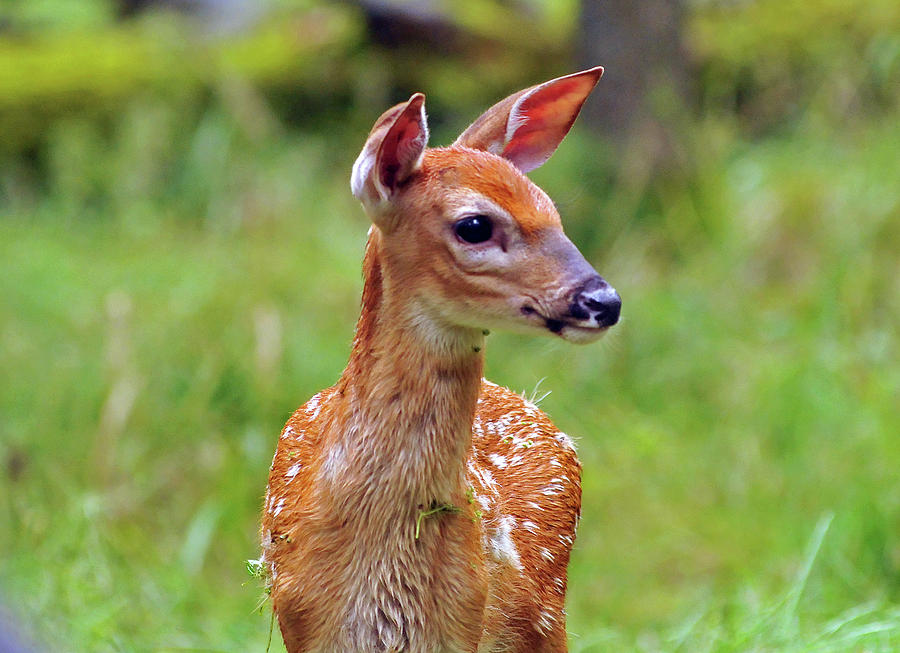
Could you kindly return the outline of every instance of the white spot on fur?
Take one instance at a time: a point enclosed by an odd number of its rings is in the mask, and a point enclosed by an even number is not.
[[[484,512],[489,512],[491,505],[490,498],[485,496],[477,496],[478,502]]]
[[[514,517],[508,515],[502,517],[497,528],[493,534],[490,541],[492,552],[496,560],[500,562],[507,562],[515,568],[521,571],[522,567],[518,552],[512,537],[512,533],[516,526],[516,521]]]
[[[572,451],[575,451],[574,441],[566,434],[562,432],[559,432],[555,435],[555,439],[564,447]]]
[[[543,635],[549,634],[557,620],[555,616],[545,609],[540,614],[536,628]]]
[[[315,420],[318,416],[321,410],[321,393],[318,393],[309,399],[304,408],[304,412],[306,413],[310,420]]]
[[[470,473],[478,480],[482,487],[495,493],[497,485],[490,471],[485,469],[470,461],[467,466]]]
[[[506,414],[495,420],[488,421],[484,426],[486,432],[490,435],[494,435],[500,438],[500,439],[511,438],[515,441],[515,436],[509,433],[514,421],[516,421],[516,416],[510,414]]]
[[[543,558],[548,561],[551,562],[555,559],[552,553],[546,548],[541,548],[540,553]]]
[[[491,461],[497,468],[501,469],[505,469],[508,464],[507,460],[502,456],[493,452],[489,457]]]
[[[283,507],[286,500],[283,496],[279,501],[274,510],[272,514],[274,518],[279,515],[283,508]]]
[[[281,439],[285,439],[291,436],[293,432],[293,430],[291,426],[285,426],[281,434]]]
[[[289,483],[296,477],[300,470],[302,466],[300,463],[296,463],[286,471],[285,478],[287,479],[287,483]]]
[[[320,469],[320,474],[322,478],[332,482],[336,482],[343,477],[347,470],[347,461],[348,455],[343,444],[339,443],[329,448]],[[357,436],[359,430],[357,426],[351,425],[348,435],[348,442]]]
[[[532,533],[536,533],[538,529],[538,525],[534,522],[529,520],[527,520],[522,523],[522,527]]]
[[[540,492],[546,496],[555,496],[561,493],[565,490],[565,486],[561,483],[557,482],[552,482]]]

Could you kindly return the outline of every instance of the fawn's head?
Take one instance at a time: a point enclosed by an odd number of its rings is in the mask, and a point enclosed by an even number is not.
[[[600,67],[549,81],[507,97],[484,113],[450,147],[429,149],[424,97],[420,92],[384,113],[375,124],[353,168],[351,187],[373,221],[385,280],[402,291],[414,309],[447,326],[550,332],[573,342],[591,342],[618,321],[621,303],[618,294],[597,274],[563,232],[558,213],[549,197],[524,175],[548,160],[572,125],[582,105],[602,74]]]

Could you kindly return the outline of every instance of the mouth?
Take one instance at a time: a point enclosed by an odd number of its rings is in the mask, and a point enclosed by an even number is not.
[[[550,332],[568,341],[576,343],[586,343],[591,342],[599,338],[608,330],[609,326],[602,326],[588,322],[553,318],[543,315],[530,305],[524,305],[521,309],[522,314],[530,318],[535,322],[540,322]]]

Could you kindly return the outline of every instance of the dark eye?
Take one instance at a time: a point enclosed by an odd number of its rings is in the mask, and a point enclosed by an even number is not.
[[[483,243],[491,238],[493,230],[491,219],[481,214],[460,219],[454,226],[454,231],[458,238],[465,242],[473,244]]]

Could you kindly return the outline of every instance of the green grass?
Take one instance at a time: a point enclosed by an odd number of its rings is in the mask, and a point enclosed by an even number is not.
[[[624,319],[602,344],[588,347],[496,334],[488,339],[488,377],[516,390],[552,390],[541,406],[579,443],[584,466],[584,515],[570,571],[569,624],[573,651],[887,651],[900,649],[900,238],[900,127],[894,117],[859,122],[839,131],[810,117],[787,130],[749,143],[731,126],[711,121],[691,127],[681,176],[597,188],[608,155],[584,133],[576,133],[536,177],[557,200],[573,238],[624,297]],[[50,651],[265,650],[270,624],[259,581],[247,575],[245,560],[257,557],[257,518],[276,435],[294,407],[337,378],[347,357],[360,289],[359,263],[367,225],[346,184],[357,143],[345,134],[299,133],[271,126],[260,135],[215,105],[188,131],[175,117],[179,109],[148,101],[124,112],[109,136],[89,123],[67,122],[47,141],[47,178],[35,196],[16,169],[3,172],[4,212],[0,229],[0,600],[20,614]]]

